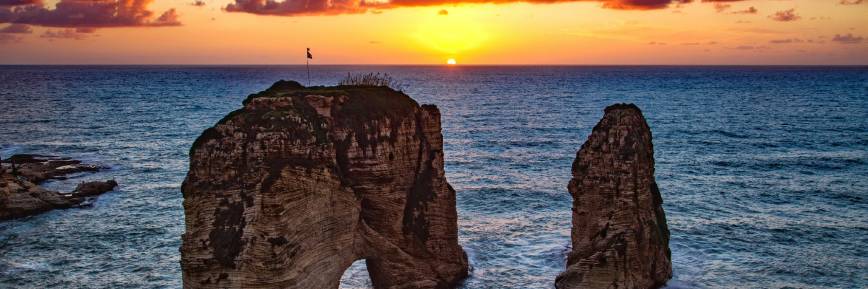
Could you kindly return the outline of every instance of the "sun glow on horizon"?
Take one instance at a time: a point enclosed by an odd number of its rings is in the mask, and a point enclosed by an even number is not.
[[[455,59],[453,58],[449,58],[447,61],[447,65],[456,65],[457,63]]]
[[[414,39],[425,48],[446,54],[456,54],[477,49],[484,45],[490,38],[491,32],[476,19],[478,16],[471,13],[452,13],[447,16],[439,15],[433,15],[425,19],[419,21],[418,27],[413,35]]]

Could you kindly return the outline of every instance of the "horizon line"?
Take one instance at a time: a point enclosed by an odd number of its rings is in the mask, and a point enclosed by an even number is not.
[[[455,67],[528,67],[532,66],[541,67],[599,67],[603,66],[612,67],[638,66],[653,67],[753,67],[761,66],[772,67],[868,67],[868,63],[862,64],[483,64],[457,64],[453,65],[445,64],[434,64],[428,63],[426,64],[310,64],[310,66],[317,66],[321,67],[334,66],[406,66]],[[306,66],[306,64],[291,64],[287,63],[271,64],[220,63],[211,64],[205,63],[174,63],[160,64],[138,63],[121,63],[117,64],[107,63],[74,63],[66,64],[62,63],[44,64],[33,63],[15,64],[0,63],[0,66],[154,66],[200,66],[204,67],[231,66]]]

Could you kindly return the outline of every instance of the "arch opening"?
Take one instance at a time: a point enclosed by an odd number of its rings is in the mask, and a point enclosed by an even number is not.
[[[340,280],[340,289],[373,289],[373,287],[369,273],[367,269],[366,260],[363,258],[352,263],[344,272]]]

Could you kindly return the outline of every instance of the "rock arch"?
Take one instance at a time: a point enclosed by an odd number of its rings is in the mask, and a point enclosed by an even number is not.
[[[190,152],[190,170],[183,184],[186,231],[182,238],[181,259],[184,288],[337,288],[343,272],[356,260],[366,259],[374,288],[450,288],[467,275],[467,258],[457,241],[457,221],[454,190],[445,180],[439,110],[434,106],[420,105],[403,93],[384,87],[359,86],[315,87],[306,88],[295,82],[279,81],[267,90],[247,97],[243,108],[229,114],[215,126],[206,130],[194,143]]]

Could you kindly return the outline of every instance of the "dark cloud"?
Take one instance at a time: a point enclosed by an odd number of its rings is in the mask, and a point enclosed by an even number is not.
[[[707,3],[714,3],[714,9],[719,13],[723,12],[728,9],[732,8],[732,4],[727,3],[747,1],[745,0],[703,0],[700,2]],[[741,12],[754,10],[753,11],[754,14],[756,9],[751,7],[746,10],[731,12],[733,14],[743,14]],[[688,3],[693,0],[683,0],[682,3]]]
[[[82,32],[77,29],[73,28],[65,28],[57,30],[47,30],[39,37],[48,39],[52,41],[55,40],[67,39],[76,40],[82,40],[88,38],[91,32]]]
[[[178,14],[173,7],[162,14],[154,21],[148,24],[152,26],[176,26],[181,25]]]
[[[768,48],[765,46],[760,46],[746,45],[739,45],[741,46],[737,46],[733,49],[740,50],[760,50]]]
[[[0,33],[0,45],[4,44],[20,42],[22,38],[17,36],[14,34],[12,34]]]
[[[633,10],[641,10],[660,9],[668,7],[672,3],[682,3],[686,1],[654,0],[614,0],[610,1],[603,1],[603,7],[612,9]]]
[[[795,12],[795,9],[787,9],[789,10],[779,11],[774,14],[770,15],[769,18],[776,21],[787,22],[799,20],[802,17],[798,16]]]
[[[842,5],[856,5],[861,4],[865,1],[861,0],[841,0],[839,3]]]
[[[727,30],[743,33],[766,34],[772,34],[779,35],[786,32],[780,30],[770,29],[759,27],[752,26],[750,27],[741,27],[731,28]]]
[[[12,23],[51,27],[65,27],[69,28],[82,27],[91,27],[95,28],[114,27],[161,26],[175,26],[180,25],[177,14],[174,9],[170,9],[154,19],[155,13],[146,9],[154,0],[102,0],[94,1],[72,0],[60,0],[53,10],[39,5],[19,6],[4,9],[0,7],[0,23]]]
[[[371,1],[361,0],[235,0],[226,6],[225,10],[229,12],[238,12],[265,15],[281,15],[286,16],[309,15],[326,15],[362,13],[371,9],[385,9],[401,7],[429,6],[440,5],[449,5],[471,3],[479,4],[486,3],[494,4],[519,3],[545,4],[571,2],[599,2],[604,8],[628,10],[641,10],[662,9],[673,5],[677,5],[694,2],[691,0],[390,0],[375,0]],[[741,0],[705,0],[702,2],[733,2]]]
[[[0,7],[7,6],[12,6],[31,5],[40,5],[42,4],[41,0],[0,0]]]
[[[29,34],[33,32],[30,26],[29,25],[21,24],[12,24],[0,29],[0,33],[9,34]]]
[[[836,34],[832,39],[832,41],[837,42],[843,44],[859,44],[863,42],[864,38],[860,36],[855,36],[849,33],[847,34],[840,34],[842,35]]]
[[[340,14],[361,13],[367,11],[360,0],[286,0],[282,1],[268,0],[237,0],[227,5],[224,9],[229,12],[243,12],[264,15],[293,15],[330,14]]]
[[[748,0],[703,0],[700,2],[707,3],[712,3],[714,4],[714,8],[720,12],[727,9],[731,8],[732,6],[733,5],[729,3],[746,1]],[[681,2],[688,3],[692,1],[692,0],[689,1],[686,0]]]
[[[758,12],[758,11],[755,7],[751,6],[743,10],[740,10],[731,12],[729,13],[736,14],[757,14]]]
[[[774,44],[786,44],[797,43],[801,43],[804,41],[803,40],[796,38],[788,38],[786,39],[780,39],[770,40],[769,43]]]
[[[448,15],[448,11],[444,9],[443,9],[439,11],[438,10],[438,15],[440,15],[444,16]]]
[[[207,6],[205,5],[207,4],[203,1],[199,0],[200,1],[195,1],[191,3],[192,6],[201,7]]]

